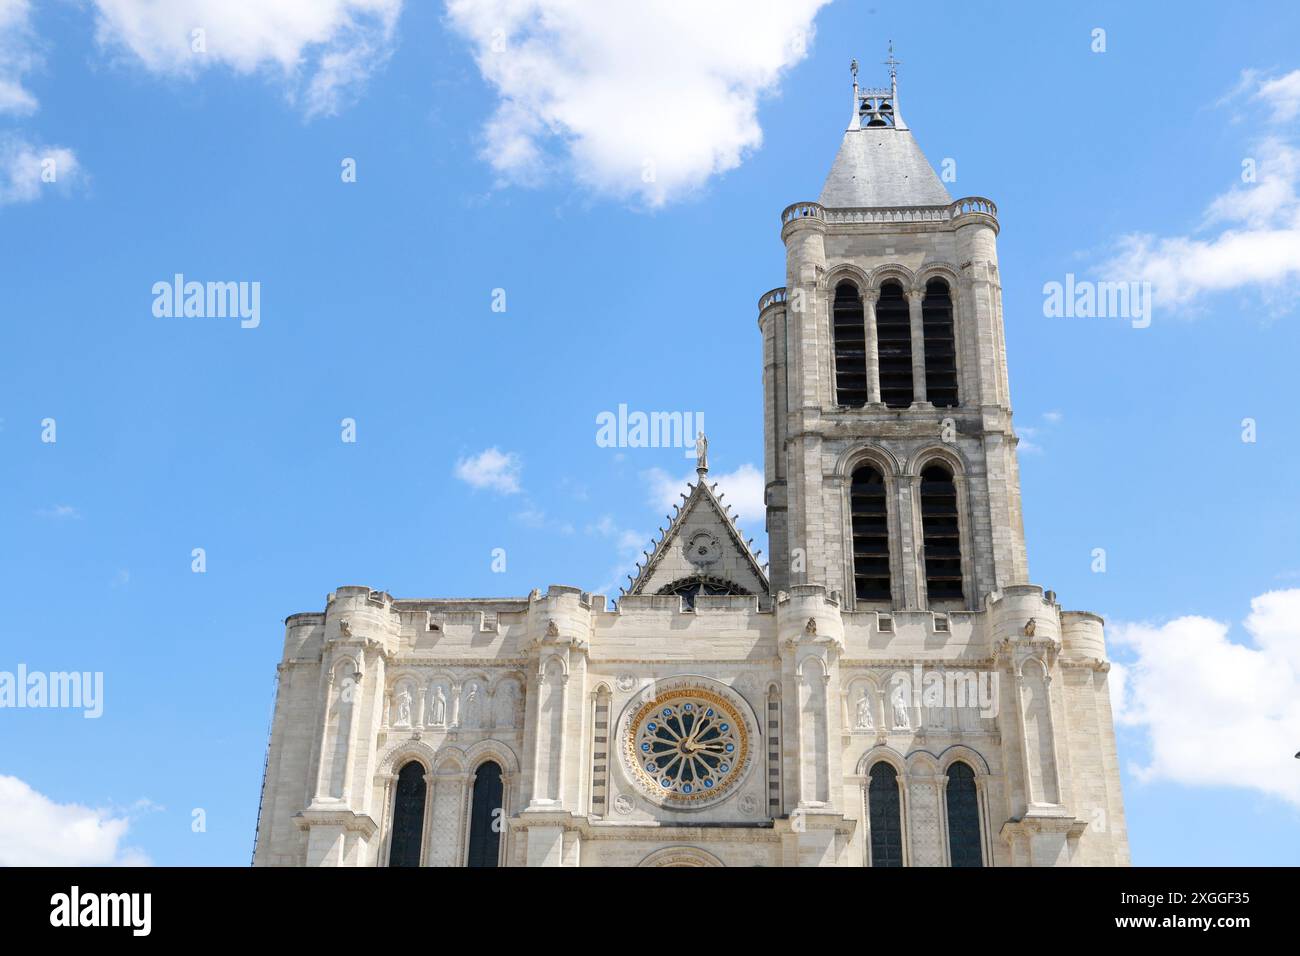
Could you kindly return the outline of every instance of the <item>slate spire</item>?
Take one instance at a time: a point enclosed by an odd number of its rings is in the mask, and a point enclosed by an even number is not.
[[[896,61],[891,41],[887,64],[890,72],[889,88],[860,88],[857,81],[857,60],[852,61],[853,108],[850,122],[819,199],[821,206],[832,208],[924,206],[948,205],[952,199],[924,155],[899,111]]]

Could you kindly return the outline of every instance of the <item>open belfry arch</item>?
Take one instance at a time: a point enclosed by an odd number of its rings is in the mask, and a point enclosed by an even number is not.
[[[1111,865],[1129,863],[1101,618],[1059,607],[1055,594],[1029,583],[1004,339],[996,205],[986,198],[951,198],[904,120],[892,48],[886,86],[863,87],[854,62],[850,119],[818,200],[794,203],[781,214],[786,283],[760,297],[768,564],[741,533],[720,489],[708,481],[707,440],[699,436],[697,472],[616,601],[564,585],[513,598],[403,599],[363,587],[339,587],[321,610],[288,617],[254,853],[255,865],[434,866],[920,866]]]

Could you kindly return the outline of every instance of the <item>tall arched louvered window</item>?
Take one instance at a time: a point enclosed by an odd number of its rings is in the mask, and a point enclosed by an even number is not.
[[[871,852],[871,866],[876,867],[899,867],[903,866],[901,812],[897,772],[893,766],[884,762],[878,762],[870,769],[868,792]]]
[[[852,282],[842,281],[836,287],[833,308],[833,323],[835,366],[836,402],[839,406],[860,407],[866,404],[868,396],[867,387],[866,349],[864,315],[859,290]]]
[[[881,472],[872,465],[864,465],[853,471],[850,489],[854,587],[858,601],[890,601],[892,597],[887,506],[885,486]]]
[[[417,761],[410,761],[400,769],[397,780],[391,835],[389,867],[419,867],[421,860],[421,850],[426,794],[425,768]]]
[[[901,408],[911,406],[913,399],[913,381],[911,331],[909,308],[901,283],[889,279],[881,287],[875,310],[881,394],[882,401],[889,407]]]
[[[498,867],[501,832],[504,826],[502,771],[497,763],[489,761],[479,766],[476,772],[472,798],[467,866],[472,867]]]
[[[926,585],[930,601],[963,598],[962,568],[957,495],[952,473],[943,465],[931,464],[921,472],[921,503]]]
[[[948,768],[946,795],[948,830],[951,865],[955,867],[983,867],[978,800],[974,771],[965,762],[957,761]]]
[[[936,407],[955,407],[958,403],[956,364],[956,351],[952,300],[948,284],[943,279],[935,278],[927,282],[922,306],[925,358],[927,400]]]

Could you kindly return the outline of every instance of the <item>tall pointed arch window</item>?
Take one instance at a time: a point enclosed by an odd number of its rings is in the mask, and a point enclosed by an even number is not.
[[[955,407],[958,403],[958,388],[956,368],[956,348],[953,315],[953,305],[948,283],[939,277],[927,281],[922,307],[927,401],[937,407]]]
[[[841,406],[860,407],[866,404],[868,396],[867,383],[865,326],[863,309],[859,290],[853,283],[846,280],[839,283],[836,287],[833,305],[833,324],[835,367],[836,403]]]
[[[882,761],[872,767],[869,774],[868,796],[871,854],[871,866],[876,867],[899,867],[903,866],[901,810],[897,770],[891,765]]]
[[[910,406],[913,400],[913,381],[911,331],[909,306],[901,284],[895,280],[887,280],[882,284],[875,308],[881,399],[888,407],[903,408]]]
[[[965,762],[957,761],[948,768],[947,774],[946,799],[950,860],[953,867],[983,867],[977,788],[974,771]]]
[[[883,474],[873,465],[862,465],[852,472],[850,491],[854,587],[857,600],[861,602],[888,602],[892,598],[887,503]]]
[[[953,474],[946,466],[936,463],[923,468],[921,479],[921,503],[926,587],[929,600],[961,600],[963,596],[962,565],[957,495]]]
[[[467,865],[471,867],[495,867],[499,865],[499,853],[501,833],[504,825],[502,770],[499,764],[489,761],[477,767],[473,788],[469,834]]]
[[[421,862],[421,849],[427,787],[424,766],[416,761],[409,761],[400,770],[397,779],[392,828],[389,867],[419,867]]]

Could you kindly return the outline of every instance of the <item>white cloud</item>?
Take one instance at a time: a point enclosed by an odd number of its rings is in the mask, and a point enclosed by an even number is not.
[[[566,535],[571,535],[575,533],[575,528],[572,523],[558,519],[551,518],[544,509],[538,507],[530,502],[524,509],[514,514],[514,518],[525,526],[535,530],[551,530]]]
[[[34,95],[22,85],[24,76],[41,62],[35,51],[30,21],[30,0],[0,0],[0,112],[26,116],[36,111],[38,104]]]
[[[518,494],[521,490],[520,479],[522,464],[516,453],[503,453],[495,447],[491,447],[472,457],[459,459],[455,467],[455,476],[476,489],[488,488],[503,494]]]
[[[1158,307],[1185,306],[1204,295],[1244,288],[1258,288],[1275,295],[1284,308],[1291,307],[1284,294],[1300,275],[1300,150],[1293,140],[1294,130],[1286,133],[1271,132],[1260,135],[1245,160],[1254,165],[1254,179],[1234,186],[1208,203],[1199,228],[1192,234],[1161,237],[1146,232],[1123,236],[1100,270],[1112,281],[1151,281]],[[1251,98],[1266,102],[1272,110],[1271,124],[1285,123],[1300,113],[1300,69],[1275,79],[1261,80],[1257,73],[1245,71],[1240,89],[1254,90]]]
[[[0,205],[33,201],[41,197],[44,191],[53,190],[66,191],[67,187],[80,178],[80,169],[73,151],[65,147],[40,145],[29,141],[14,133],[0,133]]]
[[[79,519],[83,516],[77,507],[71,505],[59,504],[49,508],[42,508],[37,511],[38,516],[42,517],[58,519]]]
[[[485,156],[505,180],[529,184],[543,181],[559,164],[592,190],[617,197],[636,197],[653,208],[699,187],[711,176],[734,168],[763,141],[756,110],[760,97],[775,90],[783,72],[804,58],[812,41],[814,16],[828,0],[711,0],[707,3],[647,3],[642,0],[604,0],[582,4],[566,0],[447,0],[450,24],[472,43],[479,70],[501,97],[497,110],[485,126]]]
[[[731,506],[733,516],[761,527],[765,519],[766,509],[764,502],[764,477],[762,472],[752,464],[744,463],[732,472],[723,474],[709,474],[706,479],[710,484],[717,483],[717,494],[726,494],[722,504]],[[673,506],[680,503],[680,497],[686,490],[687,483],[696,481],[697,477],[694,471],[677,479],[661,469],[655,468],[644,473],[650,485],[650,502],[667,513],[672,513]]]
[[[1300,115],[1300,68],[1283,76],[1263,81],[1259,85],[1256,97],[1267,103],[1273,110],[1272,120],[1279,123],[1289,121]]]
[[[1300,744],[1300,589],[1270,591],[1253,599],[1244,626],[1252,640],[1244,644],[1228,640],[1229,625],[1199,616],[1185,616],[1161,625],[1121,624],[1110,627],[1112,643],[1132,650],[1136,660],[1116,669],[1122,676],[1111,684],[1117,723],[1144,730],[1150,743],[1149,763],[1135,769],[1139,779],[1172,781],[1183,785],[1244,787],[1277,797],[1300,808],[1300,762],[1293,758]]]
[[[603,515],[598,522],[587,525],[584,530],[587,534],[602,537],[613,542],[618,555],[618,560],[610,569],[605,581],[593,589],[593,593],[604,594],[608,596],[615,595],[628,584],[627,575],[644,551],[650,546],[651,536],[645,533],[620,527],[611,515]]]
[[[16,777],[0,775],[0,866],[51,866],[148,865],[149,861],[143,851],[123,845],[130,825],[130,817],[74,804],[59,804],[44,796]]]
[[[279,72],[289,84],[291,98],[300,99],[307,116],[335,113],[390,54],[403,0],[124,0],[93,0],[98,11],[97,37],[104,46],[129,51],[148,69],[159,74],[192,76],[207,66],[222,65],[244,75],[267,69]],[[202,51],[194,50],[194,30],[202,30]]]
[[[652,537],[648,534],[633,530],[620,528],[610,515],[605,515],[596,523],[586,525],[585,532],[590,535],[596,535],[613,540],[621,553],[637,555],[640,550]]]
[[[1016,433],[1019,440],[1017,450],[1020,455],[1036,455],[1044,453],[1044,448],[1040,441],[1041,437],[1063,421],[1063,413],[1056,410],[1050,410],[1043,413],[1041,417],[1042,424],[1037,426],[1033,425],[1020,425],[1016,427]]]
[[[63,146],[41,146],[37,143],[32,143],[15,133],[0,133],[0,207],[12,203],[29,203],[41,197],[44,190],[65,190],[82,175],[72,150]]]

